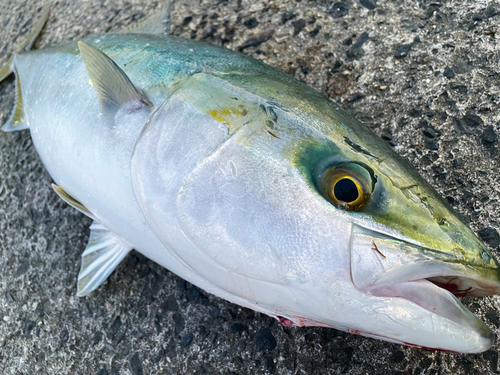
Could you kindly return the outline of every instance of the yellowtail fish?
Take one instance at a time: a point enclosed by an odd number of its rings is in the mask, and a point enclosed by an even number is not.
[[[117,34],[84,38],[62,46],[28,51],[49,14],[47,9],[22,48],[0,72],[1,79],[15,72],[17,96],[12,116],[2,128],[5,132],[29,129],[38,154],[55,182],[54,189],[63,200],[94,220],[88,245],[83,253],[77,293],[83,297],[101,285],[132,248],[195,285],[232,302],[275,317],[285,325],[330,327],[402,344],[460,352],[481,352],[493,346],[494,332],[461,304],[457,297],[493,295],[500,292],[499,264],[463,221],[418,173],[372,132],[330,100],[295,79],[250,57],[208,44],[164,35],[167,7],[133,29]]]

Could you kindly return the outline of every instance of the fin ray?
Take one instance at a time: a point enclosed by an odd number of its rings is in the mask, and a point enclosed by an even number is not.
[[[108,248],[111,250],[100,255],[99,256],[99,262],[95,262],[89,263],[86,267],[81,270],[79,274],[79,278],[82,279],[92,273],[96,275],[101,272],[101,264],[108,264],[109,259],[113,260],[114,256],[115,258],[116,250],[120,247],[113,242],[110,244],[108,240],[107,243],[99,244],[95,247],[97,248],[88,254],[95,253],[99,251],[104,248]]]
[[[84,214],[90,218],[94,220],[96,220],[95,216],[82,204],[70,195],[61,187],[55,184],[52,184],[52,187],[61,199],[71,206]]]
[[[148,107],[152,106],[148,99],[141,93],[137,90],[123,70],[111,59],[105,54],[97,48],[82,41],[79,41],[78,46],[86,67],[91,83],[97,94],[103,115],[112,119],[120,107],[129,102],[135,104],[130,107],[135,111],[146,106]]]
[[[123,29],[118,33],[134,33],[151,34],[164,35],[170,33],[170,17],[172,1],[171,0],[167,0],[164,5],[161,6],[151,14],[142,19],[138,22]]]
[[[25,119],[24,114],[24,106],[21,89],[20,82],[18,74],[16,74],[16,98],[14,108],[8,120],[0,129],[5,132],[10,132],[23,130],[29,128],[28,124]]]
[[[130,245],[124,244],[122,240],[112,232],[96,221],[90,226],[91,232],[88,244],[86,249],[82,255],[82,260],[80,272],[78,278],[78,296],[85,296],[102,284],[124,258],[132,248]]]

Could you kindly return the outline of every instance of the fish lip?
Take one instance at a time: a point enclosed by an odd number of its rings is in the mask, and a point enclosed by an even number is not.
[[[458,252],[447,252],[427,247],[413,240],[410,241],[403,235],[397,237],[383,232],[376,231],[354,223],[352,227],[350,250],[351,254],[351,275],[354,285],[363,291],[398,283],[425,279],[430,281],[458,297],[470,297],[500,294],[500,268],[491,266],[485,263],[483,265],[470,263]],[[369,256],[378,263],[380,269],[374,273],[369,260],[367,264],[363,256]],[[356,277],[363,271],[373,272],[368,281],[365,274],[362,282]],[[364,247],[365,254],[356,254],[356,246]],[[359,269],[360,264],[364,270]],[[370,252],[366,251],[369,246]]]
[[[500,294],[500,272],[498,268],[475,265],[471,266],[455,255],[424,247],[353,224],[350,249],[351,258],[350,264],[352,281],[355,287],[363,293],[374,297],[403,299],[428,311],[430,317],[435,315],[461,327],[468,340],[475,343],[475,347],[466,352],[478,352],[486,350],[494,344],[495,336],[489,327],[466,308],[456,297]],[[451,280],[462,281],[448,288],[444,285]],[[406,340],[401,343],[419,346]],[[432,334],[440,334],[439,329]],[[446,348],[435,348],[446,350]],[[395,338],[392,340],[401,341]]]

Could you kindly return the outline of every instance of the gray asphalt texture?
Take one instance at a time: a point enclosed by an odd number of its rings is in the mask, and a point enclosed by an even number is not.
[[[285,328],[269,317],[236,306],[199,290],[135,252],[128,256],[103,286],[86,298],[76,298],[76,283],[81,254],[88,240],[90,220],[62,202],[50,188],[51,180],[34,149],[28,131],[0,135],[0,373],[16,375],[41,374],[344,374],[492,374],[498,371],[498,343],[484,354],[464,355],[413,349],[324,328]],[[305,82],[342,105],[393,146],[459,211],[498,257],[500,248],[499,111],[500,104],[499,41],[500,5],[489,1],[385,0],[307,1],[217,0],[176,1],[172,16],[173,34],[203,40],[251,55]],[[159,4],[150,0],[55,1],[48,23],[34,48],[58,44],[90,35],[116,31],[150,13]],[[5,62],[30,28],[43,3],[36,1],[0,0],[0,63]],[[500,298],[464,299],[464,303],[493,329],[499,331]],[[0,84],[0,121],[6,121],[14,102],[14,78]]]

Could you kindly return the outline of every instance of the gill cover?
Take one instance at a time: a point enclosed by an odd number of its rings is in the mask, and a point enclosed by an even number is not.
[[[162,242],[195,271],[211,282],[230,293],[226,298],[235,301],[234,296],[239,296],[247,301],[260,302],[252,308],[260,310],[267,305],[271,311],[306,311],[314,304],[318,304],[317,312],[324,300],[322,290],[337,268],[347,280],[349,271],[347,263],[350,223],[344,220],[334,224],[328,220],[333,206],[324,204],[324,199],[309,189],[299,171],[281,157],[288,135],[281,131],[279,108],[272,108],[247,92],[208,74],[196,74],[183,82],[151,117],[136,144],[132,161],[132,178],[135,195],[148,221]],[[337,256],[332,256],[332,237],[337,231],[338,244],[347,247]],[[294,289],[290,285],[300,283]],[[318,296],[310,298],[317,291]]]
[[[258,106],[249,106],[242,93],[230,87],[211,75],[201,73],[185,79],[153,115],[148,121],[135,147],[132,162],[132,177],[135,194],[146,217],[163,243],[173,250],[182,249],[177,255],[191,266],[210,277],[208,272],[203,271],[203,262],[220,264],[224,270],[228,268],[243,274],[251,271],[232,254],[217,254],[218,246],[227,234],[223,228],[225,219],[220,215],[227,210],[226,205],[246,193],[234,189],[231,182],[243,173],[239,159],[244,156],[242,151],[245,147],[241,143],[249,132],[257,131],[265,115]],[[261,263],[260,272],[251,276],[278,282],[283,276],[277,272],[276,262],[261,261],[256,257],[253,261]],[[198,243],[205,241],[208,234],[213,245],[208,248]],[[253,228],[247,227],[241,234],[253,232]],[[233,216],[229,221],[236,224],[240,221]],[[182,235],[178,232],[179,222],[182,228]],[[187,243],[178,247],[179,241]],[[234,246],[233,252],[241,250]]]

